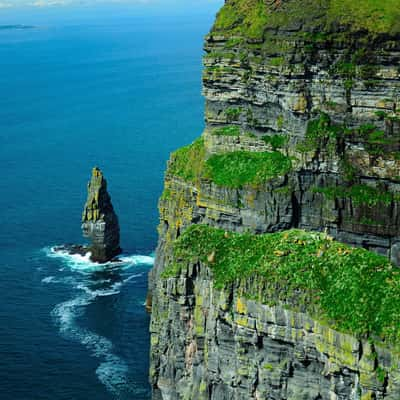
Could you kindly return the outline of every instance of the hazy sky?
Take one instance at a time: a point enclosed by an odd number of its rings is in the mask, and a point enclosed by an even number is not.
[[[145,5],[143,4],[155,5],[159,4],[161,6],[170,4],[171,5],[183,5],[188,6],[189,4],[198,5],[210,3],[214,3],[218,4],[224,2],[221,0],[0,0],[0,9],[26,7],[58,7],[72,5],[83,5],[106,4],[118,3],[135,5],[136,4]]]

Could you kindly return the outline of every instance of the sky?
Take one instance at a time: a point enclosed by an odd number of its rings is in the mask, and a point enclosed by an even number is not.
[[[110,14],[119,14],[124,16],[131,15],[143,16],[146,15],[163,16],[214,15],[223,4],[225,0],[0,0],[0,25],[12,25],[17,24],[38,26],[66,22],[66,21],[75,22],[80,19],[97,19],[103,16],[105,18]]]
[[[223,2],[220,0],[0,0],[0,9],[20,8],[35,7],[39,8],[50,7],[82,6],[90,6],[98,4],[106,5],[111,4],[138,5],[146,5],[153,6],[157,5],[161,6],[170,5],[178,6],[183,5],[187,6],[190,5],[198,6],[202,4],[219,4]]]

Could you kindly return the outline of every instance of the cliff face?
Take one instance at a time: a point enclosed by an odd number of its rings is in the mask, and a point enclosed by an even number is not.
[[[216,290],[208,267],[201,265],[190,265],[176,277],[161,281],[159,285],[152,316],[152,355],[151,378],[154,386],[153,399],[210,399],[214,400],[247,399],[345,400],[398,399],[400,392],[400,359],[383,348],[371,345],[367,340],[359,340],[352,336],[340,333],[302,313],[278,306],[264,305],[240,296],[240,288],[236,286],[223,290]]]
[[[156,265],[150,275],[149,305],[153,298],[152,331],[152,381],[155,399],[234,399],[361,399],[400,398],[397,360],[384,346],[373,351],[377,358],[368,356],[370,342],[325,327],[317,322],[317,316],[294,310],[289,303],[282,308],[282,299],[274,306],[261,305],[262,301],[243,300],[236,284],[218,290],[213,287],[212,254],[208,263],[188,264],[175,276],[163,277],[162,272],[174,262],[174,241],[192,224],[204,224],[231,232],[260,234],[298,228],[310,231],[325,231],[337,240],[387,256],[396,264],[400,264],[400,43],[399,10],[394,1],[375,2],[363,0],[356,3],[345,0],[264,0],[228,0],[218,15],[214,26],[205,42],[203,90],[206,100],[206,128],[200,140],[172,154],[165,180],[165,189],[160,201],[160,235]],[[236,309],[239,297],[244,309]],[[343,286],[343,297],[351,289]]]

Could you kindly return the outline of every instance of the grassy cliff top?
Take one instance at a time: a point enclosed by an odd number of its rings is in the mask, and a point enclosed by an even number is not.
[[[373,34],[382,34],[386,33],[394,35],[400,33],[400,9],[398,0],[274,0],[227,0],[218,15],[211,33],[236,36],[243,36],[254,39],[262,39],[264,32],[268,29],[294,30],[299,29],[303,31],[316,33],[341,31],[341,27],[350,32],[366,31]]]
[[[280,302],[304,309],[319,320],[328,322],[336,329],[365,337],[378,337],[400,346],[400,271],[396,268],[384,257],[360,248],[354,248],[334,240],[326,234],[296,230],[262,235],[227,233],[222,230],[203,225],[194,225],[187,229],[176,241],[174,247],[174,262],[164,271],[164,277],[174,276],[189,264],[201,261],[212,269],[216,287],[222,289],[239,282],[245,296],[268,304]]]

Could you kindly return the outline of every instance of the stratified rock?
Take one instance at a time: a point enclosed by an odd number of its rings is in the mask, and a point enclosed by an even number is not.
[[[82,225],[83,235],[90,239],[91,243],[88,249],[91,253],[91,260],[97,262],[104,263],[110,261],[121,252],[120,243],[120,231],[118,219],[112,205],[110,196],[107,191],[107,183],[100,169],[96,167],[92,169],[92,175],[91,180],[88,184],[88,197],[84,209],[82,219]]]
[[[227,0],[205,42],[203,93],[206,99],[205,116],[206,128],[201,139],[171,155],[165,179],[165,189],[159,203],[160,215],[159,238],[155,267],[150,271],[148,305],[151,310],[151,355],[150,374],[154,400],[261,400],[345,400],[400,399],[399,363],[397,354],[384,346],[374,348],[368,340],[336,331],[334,324],[320,323],[317,315],[302,313],[277,299],[271,305],[243,298],[240,284],[216,289],[211,270],[203,260],[190,263],[176,276],[163,274],[166,267],[173,265],[175,240],[194,224],[202,224],[233,232],[259,234],[298,228],[310,231],[326,231],[335,239],[382,254],[400,266],[400,22],[399,7],[392,2],[317,0]],[[277,151],[292,159],[292,171],[263,183],[251,182],[236,186],[213,178],[209,168],[217,159],[221,175],[232,177],[233,163],[223,163],[232,152],[239,152],[246,162],[235,170],[241,173],[252,165],[253,152],[266,153]],[[209,253],[208,265],[222,255]],[[257,289],[257,280],[245,284]]]

